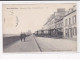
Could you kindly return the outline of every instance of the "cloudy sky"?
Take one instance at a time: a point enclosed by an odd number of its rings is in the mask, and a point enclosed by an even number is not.
[[[57,11],[57,8],[65,8],[66,12],[69,8],[72,8],[75,4],[70,3],[72,4],[68,3],[70,4],[66,3],[68,4],[58,4],[60,3],[56,4],[51,4],[53,3],[49,4],[13,4],[15,5],[11,4],[7,5],[9,4],[3,4],[2,10],[3,8],[2,12],[3,26],[3,34],[20,34],[22,32],[27,32],[28,30],[32,30],[30,31],[35,32],[37,30],[41,29],[44,24],[45,24],[47,20],[50,16],[52,14]]]

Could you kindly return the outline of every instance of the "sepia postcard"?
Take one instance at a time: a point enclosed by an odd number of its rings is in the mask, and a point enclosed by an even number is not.
[[[44,4],[3,4],[2,7],[2,21],[3,29],[2,27],[3,31],[3,51],[4,53],[8,53],[25,52],[77,52],[77,21],[76,17],[77,17],[76,3],[44,3],[46,4],[42,3]]]

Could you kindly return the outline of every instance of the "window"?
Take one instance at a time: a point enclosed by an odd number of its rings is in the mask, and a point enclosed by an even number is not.
[[[69,26],[71,23],[71,18],[69,18]]]
[[[76,16],[75,14],[72,18],[73,20],[73,24],[77,23],[76,22]]]
[[[68,37],[69,37],[69,29],[65,29],[65,36]]]
[[[67,29],[65,29],[65,34],[67,38],[68,36]]]
[[[74,24],[74,16],[72,16],[72,24]]]
[[[75,28],[75,35],[77,35],[77,28],[75,26],[74,30]]]
[[[75,26],[73,29],[73,35],[77,35],[77,28]]]
[[[65,21],[65,26],[67,26],[67,18]]]
[[[74,15],[74,20],[73,18],[74,21],[74,25],[76,22],[76,15]]]

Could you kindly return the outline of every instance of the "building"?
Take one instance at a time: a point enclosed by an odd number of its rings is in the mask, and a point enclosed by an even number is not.
[[[46,33],[48,30],[49,34],[49,35],[54,36],[58,36],[59,38],[59,34],[61,38],[63,34],[63,23],[62,19],[63,21],[62,17],[63,18],[65,14],[65,9],[64,8],[60,8],[56,10],[58,11],[53,13],[55,14],[53,14],[49,17],[47,22],[43,25],[42,29],[45,30],[47,30]],[[57,32],[58,32],[58,33],[57,34]]]
[[[58,33],[57,32],[58,37],[63,37],[63,18],[66,12],[64,8],[60,8],[56,10],[58,11],[56,12],[55,13],[55,29],[56,29]]]
[[[44,31],[45,36],[47,33],[49,37],[50,36],[51,36],[55,34],[54,32],[55,30],[55,14],[52,14],[48,19],[48,21],[44,24],[42,28]]]
[[[76,6],[74,6],[71,8],[67,11],[66,12],[64,8],[60,8],[56,10],[58,11],[53,13],[55,14],[53,14],[49,17],[47,21],[43,26],[40,33],[37,34],[40,34],[41,33],[46,36],[51,37],[49,36],[53,37],[64,38],[77,38],[77,29],[76,16]]]
[[[55,27],[54,23],[55,19],[55,14],[52,14],[48,19],[46,23],[44,24],[42,28],[44,30],[48,30],[56,28]]]
[[[73,6],[73,8],[70,8],[68,13],[64,16],[63,20],[64,26],[63,24],[64,28],[63,26],[64,32],[64,38],[77,38],[77,28],[76,15],[76,6]]]

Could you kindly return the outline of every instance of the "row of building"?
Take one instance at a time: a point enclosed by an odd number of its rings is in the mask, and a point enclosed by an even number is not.
[[[48,33],[50,34],[48,35],[55,36],[59,37],[59,36],[63,38],[77,38],[77,28],[76,15],[76,5],[75,5],[67,11],[65,11],[65,8],[60,8],[56,10],[58,11],[53,13],[55,14],[53,14],[49,17],[47,22],[45,23],[40,31],[41,32],[42,31],[47,34]],[[38,32],[38,31],[37,30],[37,32]]]

